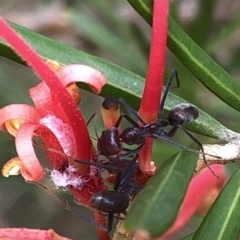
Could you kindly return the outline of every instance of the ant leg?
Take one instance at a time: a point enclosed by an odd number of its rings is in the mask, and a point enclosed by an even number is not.
[[[130,117],[128,115],[124,114],[121,116],[123,117],[131,124],[135,127],[139,127],[139,124]]]
[[[178,126],[178,128],[182,129],[194,142],[198,144],[201,149],[203,154],[202,153],[203,159],[203,160],[205,164],[213,174],[215,176],[218,178],[219,178],[214,172],[208,164],[206,160],[204,150],[202,144],[190,133],[184,128],[182,126]]]
[[[177,147],[185,151],[192,152],[198,154],[200,153],[204,155],[210,156],[216,158],[220,158],[220,157],[210,154],[202,152],[200,152],[196,150],[191,149],[181,145],[175,142],[174,142],[167,138],[166,137],[165,135],[163,136],[155,134],[151,135],[156,139],[162,140],[163,141],[169,144]]]
[[[38,147],[43,148],[45,150],[46,150],[57,153],[58,154],[74,161],[79,163],[88,165],[93,166],[95,166],[101,168],[116,170],[118,171],[119,169],[118,167],[110,166],[106,164],[97,162],[95,162],[87,160],[76,159],[66,155],[66,154],[63,153],[59,151],[52,148],[46,147],[43,146],[37,143],[36,144],[33,140],[33,144]]]
[[[113,218],[119,220],[123,220],[126,218],[116,215],[114,215]],[[105,212],[101,212],[99,213],[105,216],[108,216],[110,214]]]
[[[86,124],[88,127],[89,124],[95,116],[97,114],[95,113],[94,112],[88,120]]]
[[[124,114],[120,115],[120,116],[117,121],[115,125],[115,126],[117,129],[120,124],[122,120],[122,118],[124,118],[131,124],[135,127],[139,127],[139,124],[130,117],[125,114]]]
[[[135,117],[144,125],[146,125],[146,124],[143,119],[139,116],[137,111],[133,109],[131,105],[126,101],[123,98],[119,98],[118,101],[120,105],[126,112],[126,113]]]
[[[134,177],[132,177],[130,178],[129,179],[126,185],[123,185],[125,186],[121,188],[121,191],[125,193],[126,193],[126,196],[127,194],[129,198],[132,198],[130,197],[136,194],[140,191],[141,191],[143,187],[140,187],[137,181]]]
[[[117,170],[118,172],[119,168],[118,167],[110,166],[106,164],[102,163],[88,161],[79,159],[74,159],[74,161],[82,164],[86,164],[91,166],[95,166],[101,168],[105,168],[106,170],[110,169],[113,170]]]
[[[108,228],[107,228],[109,233],[110,232],[112,231],[112,226],[113,222],[114,214],[110,213],[108,215]]]
[[[118,128],[122,120],[122,115],[120,115],[114,127],[117,128]]]
[[[107,232],[109,230],[103,226],[100,224],[99,224],[95,221],[89,218],[83,214],[79,211],[71,207],[67,204],[66,205],[65,209],[77,215],[88,222],[94,225],[95,227]]]
[[[51,197],[57,201],[57,203],[64,207],[67,210],[77,215],[88,222],[92,224],[96,227],[104,231],[108,231],[107,230],[105,227],[91,219],[86,216],[79,211],[71,207],[67,204],[65,204],[55,195],[45,186],[40,183],[32,181],[28,181],[28,183],[32,183],[44,189]]]
[[[55,195],[49,190],[49,188],[40,183],[33,181],[27,181],[27,183],[35,184],[36,185],[42,188],[54,199],[55,199],[56,202],[63,207],[66,208],[66,204],[65,204]]]
[[[114,190],[121,191],[129,179],[134,173],[137,169],[138,165],[137,166],[136,162],[139,156],[137,153],[136,155],[124,169],[117,175],[114,186]]]
[[[173,137],[175,134],[178,128],[179,127],[176,126],[172,127],[172,128],[167,134],[168,137]]]
[[[121,150],[126,151],[126,153],[119,156],[118,158],[122,160],[123,159],[127,157],[132,156],[132,155],[137,153],[143,148],[144,144],[139,145],[137,148],[136,148],[132,150],[133,149],[124,148]]]
[[[172,71],[170,76],[166,87],[165,90],[164,94],[161,101],[159,113],[159,117],[157,118],[161,119],[163,118],[163,114],[165,102],[171,87],[172,83],[175,77],[177,83],[177,87],[180,87],[180,83],[178,75],[177,69],[174,68]]]

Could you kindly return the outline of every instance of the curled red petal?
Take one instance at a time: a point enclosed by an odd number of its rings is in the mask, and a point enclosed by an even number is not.
[[[40,119],[40,115],[39,115],[37,110],[33,107],[25,104],[13,104],[2,108],[1,110],[0,108],[0,129],[2,130],[6,130],[5,125],[4,125],[7,121],[17,119],[25,120],[26,121],[38,123],[39,119]]]
[[[1,229],[0,230],[0,239],[11,240],[70,240],[70,239],[63,237],[59,235],[53,230],[52,229],[46,230],[35,229],[19,228],[3,228]]]
[[[19,129],[16,136],[15,141],[16,148],[19,158],[22,162],[24,167],[21,172],[25,180],[32,181],[39,181],[44,177],[44,172],[42,167],[35,153],[35,151],[32,145],[32,137],[35,135],[40,136],[45,144],[63,153],[63,150],[58,140],[54,134],[46,127],[42,125],[38,124],[28,123],[24,123]],[[52,168],[61,171],[64,169],[68,160],[64,154],[60,154],[51,151],[47,151],[47,155],[51,164]]]
[[[43,83],[39,83],[38,85],[34,87],[29,89],[29,92],[32,99],[38,111],[41,115],[41,116],[45,116],[47,113],[51,112],[54,108],[52,100],[50,91],[48,87]]]
[[[106,79],[104,75],[99,71],[89,66],[76,64],[71,64],[73,65],[68,65],[57,71],[56,74],[59,78],[65,87],[66,86],[75,82],[81,82],[86,83],[92,88],[94,92],[98,94],[101,92],[102,88],[106,83]]]
[[[34,132],[42,125],[31,123],[24,123],[19,129],[16,136],[15,141],[16,149],[20,160],[22,161],[23,165],[23,169],[22,174],[25,180],[30,181],[40,181],[44,176],[44,171],[35,153],[35,151],[32,145],[32,138],[34,134]]]
[[[219,178],[218,179],[214,176],[210,170],[206,168],[192,179],[189,186],[181,208],[175,222],[169,230],[160,238],[157,240],[166,240],[186,224],[196,212],[204,199],[210,190],[215,187],[221,187],[225,184],[226,178],[225,170],[224,166],[219,164],[220,165],[211,165],[211,168]]]
[[[56,75],[30,45],[19,35],[5,22],[3,18],[0,18],[0,36],[9,43],[11,47],[13,47],[15,52],[21,56],[33,69],[41,78],[46,83],[50,90],[55,107],[56,108],[52,109],[54,114],[58,117],[63,119],[71,128],[73,132],[75,143],[76,151],[76,157],[83,159],[91,159],[92,149],[92,145],[86,124],[83,117],[74,100],[64,87]],[[89,166],[83,165],[81,169],[83,174],[89,172]]]

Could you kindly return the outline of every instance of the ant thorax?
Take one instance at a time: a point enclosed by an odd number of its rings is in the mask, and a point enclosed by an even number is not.
[[[133,127],[131,128],[127,128],[124,130],[122,132],[119,137],[119,139],[120,141],[125,143],[129,145],[137,144],[141,144],[142,142],[142,133],[141,129],[143,128],[139,127],[137,128]]]

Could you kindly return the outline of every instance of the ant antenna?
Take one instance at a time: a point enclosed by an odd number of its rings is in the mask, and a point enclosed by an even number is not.
[[[94,117],[95,117],[96,113],[93,113],[89,119],[88,120],[86,124],[88,126]]]
[[[185,130],[187,135],[191,138],[199,145],[202,151],[199,151],[191,149],[174,142],[169,139],[168,139],[163,136],[157,135],[158,134],[153,134],[154,137],[163,141],[169,144],[177,147],[185,151],[191,152],[193,153],[200,154],[200,153],[204,156],[210,156],[216,158],[220,158],[217,156],[215,156],[204,152],[203,149],[202,144],[197,140],[195,141],[193,136],[190,134],[192,136],[189,136],[189,132],[187,132],[187,130],[183,128],[180,128],[184,130]],[[215,176],[218,178],[219,178],[210,167],[207,162],[205,158],[203,156],[203,160],[205,164],[213,174]],[[200,145],[198,144],[200,143]]]
[[[40,183],[33,181],[28,181],[26,182],[34,184],[44,189],[56,202],[67,210],[77,215],[88,222],[92,224],[96,227],[104,231],[108,231],[108,229],[103,226],[95,221],[86,216],[79,211],[75,209],[68,205],[67,201],[66,204],[61,201],[56,195],[51,192],[49,188]]]
[[[201,153],[203,157],[203,160],[205,164],[215,177],[219,178],[211,168],[207,162],[205,158],[205,155],[211,156],[213,155],[207,154],[205,153],[202,145],[198,140],[183,127],[182,126],[178,126],[178,128],[182,129],[189,137],[199,145],[201,149]],[[216,156],[212,156],[217,158],[219,157]]]
[[[119,171],[119,168],[117,167],[111,166],[97,162],[90,161],[86,160],[76,159],[78,158],[73,158],[70,156],[69,156],[62,152],[52,148],[43,146],[43,145],[36,143],[33,140],[33,145],[41,148],[45,150],[46,150],[56,153],[60,155],[68,158],[75,161],[76,162],[83,164],[90,165],[90,166],[94,166],[102,168],[114,170]]]

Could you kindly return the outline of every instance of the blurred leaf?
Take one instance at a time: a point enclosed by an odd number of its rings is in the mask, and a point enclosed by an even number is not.
[[[29,97],[29,88],[34,87],[39,81],[36,76],[33,75],[33,71],[29,68],[26,68],[26,67],[7,59],[2,57],[0,57],[0,77],[1,75],[0,82],[1,86],[0,91],[0,108],[5,106],[9,104],[20,103],[32,104],[32,102],[30,98]],[[12,83],[14,79],[14,84],[9,84],[11,81]]]
[[[192,233],[180,239],[181,240],[192,240],[195,233],[196,232]]]
[[[169,48],[174,54],[208,89],[225,102],[230,106],[240,112],[240,84],[222,68],[203,50],[187,35],[173,19],[169,15],[168,45]],[[152,0],[127,0],[143,18],[151,25],[152,19]]]
[[[97,46],[101,47],[103,51],[110,53],[116,56],[127,66],[133,66],[139,72],[145,73],[147,66],[147,62],[139,52],[135,45],[131,45],[131,43],[126,43],[123,39],[118,36],[116,32],[111,31],[108,28],[97,21],[85,15],[79,15],[76,11],[71,11],[70,18],[73,22],[84,35],[86,37]],[[135,60],[138,59],[138,61]]]
[[[210,0],[212,1],[206,0],[200,0],[199,3],[199,8],[195,18],[188,28],[187,32],[190,33],[191,38],[200,46],[203,47],[205,46],[208,40],[207,36],[208,36],[211,31],[210,28],[213,21],[213,16],[215,8],[216,0]]]
[[[225,239],[233,240],[238,238],[240,228],[239,224],[240,220],[240,187],[239,189],[240,183],[240,170],[238,170],[231,178],[227,183],[208,213],[203,220],[200,226],[194,235],[193,240],[213,239],[216,240],[227,240]]]
[[[215,53],[224,45],[228,43],[227,42],[232,36],[232,35],[236,34],[236,31],[238,31],[240,26],[240,15],[238,15],[233,19],[231,19],[229,23],[226,25],[224,27],[219,33],[214,35],[214,38],[208,42],[207,49],[208,53],[214,54]]]
[[[107,83],[100,95],[106,97],[113,96],[117,98],[122,97],[128,101],[134,108],[138,108],[141,98],[144,86],[144,79],[138,75],[117,66],[100,58],[95,57],[50,39],[19,26],[12,24],[13,27],[26,39],[39,54],[45,58],[51,59],[57,61],[62,65],[75,63],[89,65],[101,71],[105,75],[108,80],[108,85]],[[211,137],[226,140],[226,136],[231,137],[234,133],[226,128],[210,116],[207,114],[201,111],[198,119],[194,123],[190,125],[191,130],[198,133]],[[0,54],[5,57],[21,63],[23,63],[6,44],[0,42]],[[168,112],[172,106],[185,101],[182,99],[170,93],[165,106],[166,112]],[[88,86],[84,85],[79,85],[84,89],[89,90]]]
[[[191,179],[198,158],[197,154],[183,151],[175,155],[165,162],[163,166],[161,166],[157,173],[152,177],[141,192],[137,196],[127,217],[125,222],[128,230],[135,231],[139,229],[147,231],[154,238],[158,237],[165,233],[167,229],[169,229],[174,222],[177,215]],[[194,144],[194,149],[197,149]]]

